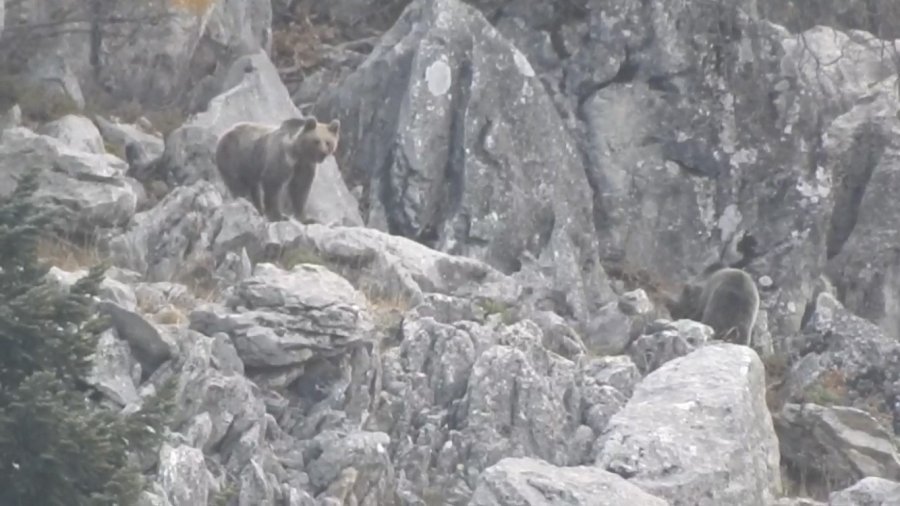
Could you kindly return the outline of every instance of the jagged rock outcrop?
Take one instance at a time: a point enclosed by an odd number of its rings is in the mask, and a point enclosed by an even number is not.
[[[419,497],[443,496],[446,504],[466,504],[481,472],[506,456],[519,455],[536,457],[560,465],[576,465],[587,462],[591,440],[605,428],[606,421],[627,400],[640,376],[628,357],[589,358],[581,354],[574,363],[543,348],[540,327],[526,319],[509,326],[495,320],[483,326],[473,321],[444,322],[409,316],[402,322],[400,346],[384,351],[382,388],[368,425],[391,434],[393,456],[409,492]]]
[[[824,406],[809,403],[801,405],[788,404],[774,417],[775,427],[779,437],[782,460],[800,475],[826,477],[832,488],[851,485],[865,477],[878,477],[893,480],[900,480],[900,454],[893,437],[871,415],[859,409],[839,406]]]
[[[620,475],[652,494],[677,504],[716,505],[725,503],[750,506],[773,502],[781,491],[778,443],[766,404],[763,365],[756,354],[747,347],[723,343],[705,346],[685,356],[672,360],[644,378],[624,407],[612,417],[606,430],[596,441],[596,465]]]
[[[528,58],[578,142],[593,191],[593,216],[603,259],[653,271],[671,281],[681,281],[703,267],[743,230],[752,233],[759,257],[747,267],[758,280],[767,279],[761,295],[766,325],[756,330],[778,336],[799,330],[805,304],[812,298],[814,281],[827,266],[844,280],[839,282],[877,318],[893,297],[877,295],[893,286],[881,272],[889,272],[890,258],[878,256],[886,239],[872,232],[892,216],[880,195],[890,193],[890,146],[878,139],[890,138],[894,106],[888,77],[894,74],[893,63],[877,48],[887,44],[864,33],[844,33],[822,26],[795,34],[758,17],[773,10],[754,1],[734,0],[719,3],[714,16],[702,16],[689,4],[667,4],[649,8],[631,1],[550,4],[531,0],[473,1]],[[865,213],[851,248],[859,252],[828,260],[835,245],[847,241],[862,194],[863,207],[872,209],[872,226],[865,225]],[[805,12],[803,22],[839,11],[863,12],[861,5],[795,3],[791,6]],[[868,174],[878,165],[873,181],[884,182],[876,192],[866,192]],[[781,23],[786,16],[770,18]]]
[[[690,2],[487,0],[415,0],[384,36],[329,49],[339,68],[317,67],[293,93],[315,102],[320,119],[342,119],[340,152],[320,165],[306,212],[313,225],[290,220],[269,224],[245,201],[230,198],[216,172],[212,158],[218,136],[238,121],[275,123],[300,114],[269,55],[269,2],[216,2],[195,18],[156,2],[138,8],[116,2],[89,27],[109,28],[91,50],[82,32],[50,37],[28,64],[33,88],[68,97],[79,108],[96,97],[85,63],[102,83],[144,104],[178,102],[191,117],[164,138],[145,121],[68,115],[34,127],[16,107],[0,118],[0,195],[11,192],[13,178],[35,164],[46,168],[39,202],[62,212],[55,225],[67,234],[98,238],[91,246],[114,263],[96,306],[114,324],[100,338],[87,384],[107,408],[132,411],[170,379],[176,381],[177,419],[159,453],[140,456],[152,480],[141,505],[205,504],[232,492],[231,505],[733,504],[795,506],[821,504],[807,498],[781,498],[780,459],[788,474],[801,463],[817,486],[800,485],[832,505],[896,502],[896,482],[900,468],[894,434],[900,426],[900,353],[895,260],[894,145],[898,125],[893,64],[872,35],[819,26],[798,34],[759,17],[772,9],[771,1],[724,0],[711,12]],[[658,295],[723,255],[744,263],[760,287],[762,302],[754,343],[773,382],[768,408],[762,362],[751,348],[710,342],[710,328],[689,320],[666,321]],[[318,7],[356,34],[355,16],[380,16],[406,1],[343,0]],[[131,23],[103,24],[133,7],[160,20],[134,32],[147,44],[120,49],[112,41]],[[151,189],[126,176],[128,153],[141,155],[130,161],[165,180],[164,191],[150,199]],[[47,278],[67,286],[84,273],[55,270]],[[46,18],[44,10],[24,13],[26,21]],[[778,413],[774,432],[769,407]]]
[[[190,279],[194,283],[207,287],[215,285],[212,275],[227,251],[238,252],[245,247],[253,250],[256,234],[263,221],[248,201],[242,199],[225,203],[212,184],[204,181],[194,185],[178,187],[154,207],[135,216],[125,232],[110,239],[106,246],[117,264],[136,271],[150,281],[174,281]]]
[[[49,135],[40,134],[21,126],[6,129],[0,132],[0,194],[7,195],[15,188],[17,179],[27,171],[33,169],[41,169],[40,188],[34,198],[36,203],[55,213],[54,225],[61,233],[93,238],[98,228],[110,228],[126,224],[136,212],[137,193],[124,176],[126,166],[122,160],[96,148],[103,145],[102,138],[93,124],[74,117],[43,128]]]
[[[366,298],[344,279],[321,266],[302,264],[287,272],[270,264],[258,264],[252,276],[234,286],[233,295],[224,305],[216,304],[200,306],[191,313],[191,327],[211,337],[221,332],[228,335],[244,365],[248,368],[262,373],[263,378],[255,377],[256,382],[272,388],[288,386],[304,372],[306,363],[344,353],[347,348],[364,345],[372,348],[373,321],[368,311]]]
[[[887,335],[897,336],[900,331],[900,308],[895,301],[900,293],[897,282],[898,261],[890,250],[900,239],[893,218],[900,209],[896,205],[894,196],[900,184],[896,160],[900,149],[893,141],[900,133],[899,107],[891,95],[866,93],[867,90],[843,86],[850,97],[867,98],[866,103],[857,105],[838,117],[824,134],[824,165],[836,180],[844,181],[844,185],[836,189],[836,206],[832,214],[828,248],[829,263],[828,270],[847,308],[856,314],[878,323]],[[867,38],[854,47],[849,40],[844,43],[860,55],[852,54],[871,69],[868,82],[876,82],[894,78],[893,71],[878,65],[877,55],[863,49],[880,45],[879,39]],[[857,69],[847,69],[848,75]]]
[[[582,162],[574,142],[527,58],[476,11],[458,0],[413,1],[357,70],[320,98],[315,109],[341,118],[346,148],[341,151],[341,168],[350,186],[362,185],[364,216],[368,226],[412,238],[439,250],[481,259],[506,274],[515,274],[535,292],[533,300],[563,315],[586,323],[600,304],[611,297],[598,257],[591,219],[591,198]]]
[[[886,427],[892,427],[896,435],[900,420],[900,405],[897,401],[900,394],[900,343],[887,335],[874,324],[849,312],[830,293],[822,293],[817,298],[808,321],[801,334],[791,337],[790,346],[797,358],[791,364],[780,390],[780,398],[787,402],[825,402],[849,405],[865,410],[876,417]]]

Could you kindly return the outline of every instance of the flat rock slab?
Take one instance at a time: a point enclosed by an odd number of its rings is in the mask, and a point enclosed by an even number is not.
[[[506,458],[485,470],[468,506],[621,506],[668,506],[667,501],[651,495],[617,475],[595,467],[582,466],[574,467],[558,467],[537,459],[523,458]]]

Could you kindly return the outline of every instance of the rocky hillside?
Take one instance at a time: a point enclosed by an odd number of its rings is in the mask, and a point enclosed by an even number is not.
[[[43,1],[0,0],[0,195],[9,195],[26,170],[43,169],[36,201],[59,216],[41,250],[55,282],[70,286],[100,260],[111,262],[97,307],[114,325],[100,340],[89,382],[109,409],[130,413],[171,378],[176,381],[177,418],[145,468],[151,483],[140,506],[255,505],[515,505],[830,506],[900,504],[900,225],[900,200],[900,114],[896,9],[892,2],[548,0],[257,0]],[[305,213],[310,222],[267,222],[248,201],[229,196],[212,159],[218,136],[240,120],[273,123],[303,114],[342,121],[339,151],[319,166]],[[762,299],[750,347],[718,342],[710,327],[688,319],[673,320],[661,300],[715,260],[740,265],[755,279]]]

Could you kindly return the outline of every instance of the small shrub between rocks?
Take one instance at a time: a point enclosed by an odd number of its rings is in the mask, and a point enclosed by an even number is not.
[[[369,309],[373,317],[376,328],[389,338],[397,334],[403,321],[403,316],[408,310],[412,308],[412,302],[405,297],[399,294],[387,296],[380,290],[374,287],[370,284],[362,283],[359,288],[366,296],[369,303]]]
[[[762,358],[762,361],[764,365],[767,389],[766,396],[767,406],[771,412],[776,412],[780,410],[783,404],[782,394],[782,390],[790,365],[787,356],[773,354]]]
[[[802,393],[802,400],[824,406],[829,406],[846,403],[848,399],[848,392],[845,378],[843,373],[838,370],[829,370],[824,374],[813,384],[808,386]]]
[[[501,321],[506,325],[511,325],[519,320],[516,309],[508,304],[498,300],[485,298],[478,301],[478,305],[484,312],[486,317],[496,314],[500,315]]]
[[[325,260],[315,252],[305,248],[296,247],[286,249],[280,254],[276,263],[286,270],[290,270],[300,264],[326,265]]]

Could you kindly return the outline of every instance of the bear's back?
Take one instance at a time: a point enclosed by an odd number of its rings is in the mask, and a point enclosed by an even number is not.
[[[731,332],[737,332],[739,344],[749,344],[750,336],[759,306],[759,297],[758,290],[751,276],[743,270],[734,268],[726,268],[715,271],[705,281],[699,303],[702,310],[701,321],[714,329],[717,338],[721,339]]]

